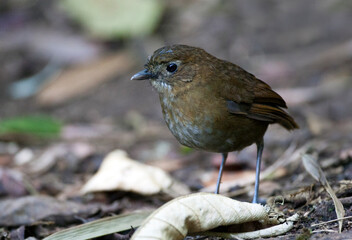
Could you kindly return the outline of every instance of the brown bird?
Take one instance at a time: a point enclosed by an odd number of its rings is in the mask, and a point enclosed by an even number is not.
[[[145,69],[133,76],[130,80],[150,80],[151,85],[156,89],[159,94],[163,115],[169,129],[181,144],[193,148],[213,152],[222,153],[223,159],[221,164],[215,193],[219,193],[219,189],[224,165],[229,152],[240,150],[254,143],[257,145],[257,156],[255,188],[253,203],[258,203],[259,178],[262,153],[264,145],[263,138],[269,124],[278,123],[289,131],[299,127],[291,116],[281,108],[287,108],[285,101],[265,83],[235,64],[215,57],[200,48],[183,45],[171,45],[156,50],[145,65]]]

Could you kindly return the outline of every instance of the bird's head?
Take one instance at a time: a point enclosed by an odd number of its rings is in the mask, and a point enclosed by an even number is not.
[[[132,76],[131,80],[150,80],[151,84],[159,93],[173,93],[179,89],[183,89],[197,80],[197,76],[198,74],[204,66],[204,61],[209,57],[213,57],[202,49],[184,45],[171,45],[159,49],[154,52],[152,56],[149,57],[147,62],[144,67],[145,69]]]

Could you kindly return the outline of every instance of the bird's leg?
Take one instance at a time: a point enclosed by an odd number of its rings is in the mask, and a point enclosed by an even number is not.
[[[261,162],[262,154],[264,146],[264,143],[263,138],[262,140],[256,143],[257,147],[257,157],[256,168],[255,185],[254,195],[252,203],[258,203],[258,193],[259,189],[260,175]]]
[[[223,170],[223,168],[225,164],[228,154],[229,153],[222,153],[222,162],[220,166],[217,182],[215,194],[219,194],[219,190],[222,176]]]

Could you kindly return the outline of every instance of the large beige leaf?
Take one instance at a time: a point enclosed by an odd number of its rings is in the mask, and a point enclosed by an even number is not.
[[[191,193],[188,187],[176,181],[167,173],[161,169],[144,164],[138,162],[129,158],[125,152],[121,150],[115,150],[107,155],[98,171],[83,187],[81,191],[83,193],[102,191],[109,191],[118,190],[134,192],[145,195],[150,195],[160,193],[166,193],[173,197]]]
[[[140,228],[136,232],[131,239],[135,240],[150,239],[170,239],[179,240],[183,239],[188,235],[194,235],[221,226],[240,224],[244,228],[254,222],[262,226],[274,223],[268,216],[268,212],[266,208],[261,205],[237,201],[227,197],[216,194],[204,193],[196,193],[175,199],[167,203],[156,211],[146,219]],[[297,216],[288,222],[264,229],[254,231],[230,234],[226,233],[205,232],[204,235],[213,235],[227,237],[238,237],[246,239],[279,235],[291,229]]]

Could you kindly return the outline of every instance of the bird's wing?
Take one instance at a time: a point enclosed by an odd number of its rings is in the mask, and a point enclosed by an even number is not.
[[[221,88],[223,98],[226,100],[227,105],[227,109],[231,114],[244,115],[249,118],[270,123],[278,123],[288,130],[298,128],[297,124],[291,116],[281,108],[287,108],[286,104],[280,95],[273,91],[269,85],[258,79],[253,75],[247,72],[234,64],[234,67],[228,73],[232,75],[226,75],[226,83],[222,90]]]

